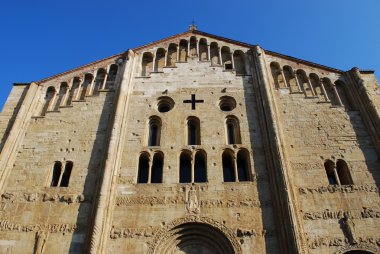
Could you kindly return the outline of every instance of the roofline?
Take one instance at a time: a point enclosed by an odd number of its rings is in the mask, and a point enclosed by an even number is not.
[[[201,31],[197,30],[192,30],[194,31],[187,31],[177,34],[173,35],[157,41],[152,42],[136,48],[132,49],[133,51],[137,51],[154,45],[157,44],[165,42],[179,37],[183,36],[187,34],[196,34],[211,37],[220,40],[235,44],[242,46],[252,48],[250,47],[256,46],[251,44],[229,39],[224,37],[218,36]]]
[[[327,71],[330,71],[342,74],[346,71],[344,71],[339,69],[333,68],[323,65],[318,64],[308,61],[297,58],[290,56],[267,50],[264,49],[265,53],[267,54],[276,56],[284,58],[288,60],[291,60],[299,62],[304,64],[313,66],[318,68],[323,69]]]
[[[90,66],[101,62],[115,57],[121,56],[127,52],[129,51],[127,49],[127,51],[117,54],[98,60],[89,63],[64,72],[62,72],[58,74],[45,78],[39,81],[36,81],[37,84],[39,84],[50,80],[67,74],[83,69]]]
[[[33,82],[16,82],[12,84],[14,85],[12,86],[28,86]]]

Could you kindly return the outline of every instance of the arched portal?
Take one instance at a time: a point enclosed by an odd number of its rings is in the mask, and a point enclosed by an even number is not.
[[[173,225],[173,227],[166,232],[162,232],[159,236],[158,246],[154,246],[151,253],[158,254],[168,254],[166,253],[175,254],[226,254],[241,253],[241,248],[237,249],[237,245],[230,242],[236,239],[229,239],[223,231],[216,227],[207,223],[200,222],[196,222],[190,222],[177,225]]]

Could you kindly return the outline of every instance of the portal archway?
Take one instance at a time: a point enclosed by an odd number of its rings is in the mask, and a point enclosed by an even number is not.
[[[235,254],[242,254],[240,245],[233,235],[233,233],[222,224],[214,221],[208,218],[191,217],[189,218],[182,218],[171,223],[164,229],[156,234],[157,238],[152,241],[158,244],[150,246],[150,250],[149,253],[156,254]]]

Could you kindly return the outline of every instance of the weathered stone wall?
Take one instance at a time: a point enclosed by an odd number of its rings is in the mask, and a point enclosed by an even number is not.
[[[32,253],[38,241],[37,232],[44,232],[45,236],[39,237],[46,240],[45,253],[82,253],[82,249],[88,228],[89,219],[92,212],[92,207],[103,156],[105,152],[105,146],[109,115],[113,111],[114,91],[100,92],[98,96],[86,97],[85,101],[72,102],[71,106],[61,107],[59,111],[49,112],[43,117],[39,117],[36,111],[36,117],[29,119],[30,123],[12,168],[1,198],[1,213],[0,238],[7,240],[0,245],[12,253]],[[55,161],[61,161],[64,167],[66,161],[72,161],[74,165],[70,178],[69,187],[50,187]],[[51,85],[59,86],[61,79],[48,81],[44,87]],[[70,77],[60,77],[64,81]],[[40,96],[44,98],[44,91]]]
[[[273,84],[273,93],[281,131],[283,135],[283,148],[287,156],[291,186],[296,196],[297,201],[294,205],[297,210],[297,217],[302,223],[311,253],[334,253],[343,246],[348,245],[342,222],[344,212],[349,212],[354,223],[355,236],[358,243],[380,247],[380,235],[378,230],[380,222],[376,213],[379,209],[380,201],[378,187],[380,177],[377,153],[367,129],[360,114],[355,105],[333,106],[331,102],[326,102],[322,96],[308,97],[303,93],[293,93],[287,88],[275,89]],[[334,161],[342,159],[347,162],[354,185],[329,185],[324,165],[327,159]],[[268,68],[271,62],[277,62],[282,66],[287,65],[292,66],[294,70],[301,69],[305,70],[307,74],[316,73],[320,78],[327,77],[334,81],[341,78],[341,74],[311,67],[272,56],[267,57]],[[371,91],[376,90],[377,83],[371,82]],[[347,82],[347,86],[353,85]]]
[[[2,149],[12,127],[19,110],[21,106],[25,96],[28,89],[28,85],[17,85],[12,88],[10,95],[9,95],[5,104],[0,114],[0,153]]]
[[[108,248],[116,252],[126,248],[135,253],[146,253],[154,244],[155,233],[163,229],[174,220],[183,219],[192,214],[186,208],[188,192],[191,184],[179,183],[179,158],[182,150],[195,151],[201,149],[207,153],[207,175],[208,183],[200,183],[195,185],[198,195],[200,212],[198,216],[209,218],[223,224],[232,231],[242,244],[243,253],[252,253],[253,247],[258,253],[265,252],[275,253],[279,251],[273,220],[273,214],[262,145],[260,129],[252,85],[251,76],[237,76],[233,73],[224,71],[222,67],[210,67],[210,62],[200,62],[196,59],[188,59],[188,63],[177,63],[177,68],[165,68],[162,73],[152,73],[150,78],[139,77],[137,70],[133,82],[133,92],[129,99],[127,126],[127,137],[125,141],[122,164],[119,172],[118,191],[112,222],[111,239],[108,244]],[[230,183],[223,183],[222,154],[224,149],[237,150],[244,147],[250,151],[252,182]],[[139,154],[145,150],[152,154],[156,151],[163,151],[164,157],[163,184],[136,184],[137,180]],[[236,145],[227,145],[225,119],[229,114],[239,118],[242,144]],[[150,116],[159,116],[162,121],[161,143],[159,147],[147,147],[148,122]],[[201,145],[191,146],[187,145],[186,120],[190,115],[200,118]],[[157,112],[157,98],[164,95],[174,99],[175,105],[171,111],[164,113]],[[236,98],[237,107],[230,112],[224,112],[219,109],[219,98],[226,95]],[[197,99],[202,99],[205,103],[198,103],[195,110],[191,110],[191,105],[182,102],[191,98],[191,94],[195,94]]]

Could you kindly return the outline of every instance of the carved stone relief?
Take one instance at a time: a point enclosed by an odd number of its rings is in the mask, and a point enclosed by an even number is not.
[[[61,223],[53,224],[24,224],[11,222],[7,220],[0,220],[0,231],[14,231],[31,232],[35,232],[42,231],[50,233],[72,233],[77,229],[77,225],[75,224],[65,224]]]
[[[41,230],[36,233],[36,239],[34,251],[34,254],[43,254],[45,252],[45,248],[48,235],[49,234]]]
[[[312,239],[308,239],[309,246],[311,249],[315,249],[323,247],[340,246],[345,246],[350,244],[348,239],[346,238],[341,238],[321,237],[317,237]],[[356,239],[357,243],[353,245],[357,247],[357,246],[363,244],[367,244],[376,248],[377,250],[376,246],[380,248],[380,238],[370,237],[357,237]]]
[[[186,210],[191,214],[198,214],[200,213],[199,190],[200,189],[195,186],[190,186],[190,187],[186,189]]]
[[[337,211],[331,211],[327,209],[323,211],[316,211],[304,212],[303,215],[303,219],[306,220],[317,220],[324,219],[322,220],[335,219],[340,219],[344,218],[344,214],[346,213],[353,219],[357,219],[376,218],[380,218],[380,211],[371,208],[365,207],[363,207],[361,212],[350,212],[341,210]]]
[[[233,231],[228,228],[223,224],[219,222],[207,217],[203,217],[199,216],[189,215],[189,216],[176,219],[169,223],[164,227],[157,231],[153,238],[148,244],[148,253],[151,254],[155,253],[155,250],[159,243],[163,243],[170,237],[171,233],[170,231],[176,227],[182,224],[195,222],[207,224],[221,231],[230,242],[231,243],[236,254],[241,254],[242,252],[241,246]]]
[[[299,188],[299,192],[301,195],[312,194],[334,193],[347,193],[364,192],[371,193],[369,192],[375,193],[379,193],[379,190],[376,185],[372,185],[368,184],[369,185],[333,185],[317,187],[309,187],[305,188],[301,187]]]
[[[70,204],[72,203],[76,203],[91,202],[90,198],[86,198],[83,194],[63,193],[48,193],[50,192],[42,193],[37,193],[39,192],[31,193],[14,193],[6,192],[1,195],[1,199],[2,203],[23,202],[62,202]]]
[[[135,196],[131,197],[127,196],[118,196],[116,199],[116,205],[119,206],[147,205],[151,206],[158,205],[183,204],[186,204],[186,195],[182,196],[164,196],[160,197],[152,196]],[[247,208],[256,207],[267,206],[271,205],[271,202],[260,204],[260,201],[250,198],[246,198],[242,197],[233,199],[231,198],[227,200],[219,199],[212,199],[198,200],[199,208],[230,208],[234,207],[239,208]]]

